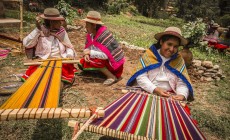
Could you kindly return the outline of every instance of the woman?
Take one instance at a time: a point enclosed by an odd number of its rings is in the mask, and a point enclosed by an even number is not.
[[[103,84],[106,85],[111,85],[118,81],[121,77],[123,70],[123,65],[125,61],[124,57],[124,53],[122,49],[119,45],[118,43],[113,36],[111,32],[109,32],[105,26],[101,26],[104,24],[101,20],[101,16],[99,12],[95,11],[90,11],[85,19],[82,20],[86,22],[86,28],[87,32],[85,48],[83,52],[85,57],[81,59],[78,67],[84,71],[87,70],[99,71],[103,73],[107,78],[104,82]]]
[[[36,48],[35,55],[37,58],[45,60],[51,58],[69,58],[73,59],[74,58],[76,54],[74,50],[73,46],[70,41],[67,33],[65,30],[65,28],[61,26],[61,22],[65,20],[60,14],[58,10],[54,8],[48,8],[44,10],[44,14],[41,15],[36,17],[36,28],[27,36],[23,39],[23,45],[27,48],[31,48],[35,47]],[[73,65],[74,64],[63,64],[62,67],[62,81],[65,83],[72,84],[74,81],[74,73],[76,70]],[[39,66],[30,66],[26,72],[22,77],[22,80],[26,80],[37,68]],[[41,23],[41,18],[44,19],[44,23],[42,26]]]
[[[216,43],[215,48],[220,49],[218,50],[223,50],[229,48],[230,46],[230,26],[228,26],[228,30],[224,31],[221,35],[219,39],[217,45]]]
[[[127,85],[129,86],[135,83],[141,87],[141,88],[150,93],[153,93],[160,96],[173,98],[173,99],[182,101],[185,100],[193,100],[193,91],[183,58],[178,54],[178,47],[182,45],[186,45],[188,41],[181,35],[181,30],[176,27],[169,27],[163,32],[159,33],[154,36],[158,40],[157,44],[152,45],[145,53],[141,58],[133,76],[128,80]]]

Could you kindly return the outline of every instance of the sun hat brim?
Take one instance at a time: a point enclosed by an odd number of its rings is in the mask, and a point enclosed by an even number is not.
[[[104,23],[99,20],[94,20],[86,18],[81,20],[83,20],[83,21],[91,23],[103,25]]]
[[[170,31],[164,31],[166,32],[161,32],[154,35],[156,36],[154,36],[156,40],[160,40],[159,39],[163,37],[161,36],[168,35],[172,35],[177,37],[181,40],[180,45],[184,45],[188,44],[188,40],[186,39],[176,32]]]
[[[44,19],[51,20],[64,20],[66,19],[62,16],[61,15],[56,17],[48,17],[43,14],[41,14],[40,17]]]

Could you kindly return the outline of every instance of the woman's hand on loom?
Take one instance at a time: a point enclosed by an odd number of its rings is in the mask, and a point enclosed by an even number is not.
[[[36,26],[40,31],[41,29],[41,18],[38,14],[36,17]]]
[[[84,59],[86,62],[90,62],[90,58],[89,54],[85,55],[84,54]]]
[[[172,99],[182,101],[186,100],[185,99],[184,95],[174,95],[173,94]]]
[[[160,96],[167,97],[171,96],[170,95],[167,91],[161,88],[157,87],[154,89],[154,93],[155,93]]]

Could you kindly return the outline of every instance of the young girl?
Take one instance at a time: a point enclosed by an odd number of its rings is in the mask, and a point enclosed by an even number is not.
[[[36,25],[37,27],[27,36],[23,39],[23,45],[27,48],[31,48],[35,47],[36,48],[35,55],[37,58],[45,60],[51,58],[74,58],[76,55],[74,48],[69,39],[67,32],[66,32],[64,27],[61,26],[61,22],[65,20],[60,14],[58,10],[54,8],[48,8],[44,10],[44,14],[41,15],[36,17]],[[74,73],[76,70],[73,64],[63,64],[62,67],[62,81],[69,84],[73,83],[74,79]],[[30,66],[26,72],[22,77],[22,80],[26,80],[37,68],[39,66]],[[41,18],[44,19],[44,24],[40,26],[41,20]]]
[[[147,92],[156,94],[160,96],[171,97],[176,100],[189,100],[193,99],[193,91],[187,71],[184,62],[183,58],[178,54],[178,47],[182,45],[186,45],[187,41],[181,34],[181,30],[176,27],[169,27],[163,32],[159,33],[154,36],[158,40],[157,44],[152,45],[141,58],[139,62],[136,70],[133,76],[129,80],[127,84],[129,86],[133,84],[134,82]]]

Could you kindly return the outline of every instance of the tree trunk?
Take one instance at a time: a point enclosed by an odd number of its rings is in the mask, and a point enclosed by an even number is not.
[[[192,63],[193,59],[193,55],[191,51],[190,51],[188,47],[184,47],[181,51],[179,51],[180,56],[181,55],[185,62],[186,67],[189,67]]]
[[[2,1],[0,1],[0,18],[4,18],[5,16],[4,5]]]

